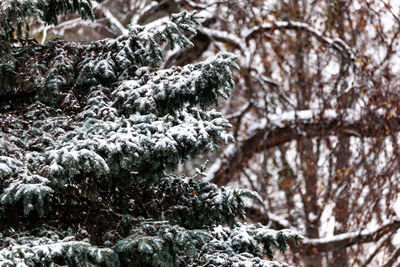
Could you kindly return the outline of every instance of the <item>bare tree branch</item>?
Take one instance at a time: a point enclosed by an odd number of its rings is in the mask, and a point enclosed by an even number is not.
[[[111,12],[110,10],[106,8],[103,8],[101,9],[106,18],[110,21],[111,24],[115,25],[122,34],[127,34],[128,32],[128,31],[121,23]]]
[[[236,173],[244,167],[253,155],[267,149],[281,145],[287,142],[304,138],[325,137],[334,135],[339,136],[374,137],[385,136],[394,131],[396,132],[400,131],[400,119],[393,117],[388,119],[382,114],[371,112],[356,120],[350,118],[346,121],[339,116],[335,117],[328,116],[319,120],[314,120],[306,119],[300,120],[296,118],[292,121],[281,120],[281,126],[275,125],[268,121],[253,130],[245,139],[235,146],[234,150],[230,149],[228,153],[224,154],[223,158],[218,161],[219,167],[215,166],[209,170],[207,177],[212,181],[220,185],[226,184],[231,178]]]
[[[366,267],[368,267],[370,263],[371,263],[374,258],[378,253],[382,247],[384,247],[386,242],[390,242],[390,241],[392,237],[395,233],[394,231],[390,233],[388,233],[386,237],[381,239],[377,244],[375,249],[368,257],[363,266]]]
[[[305,238],[302,242],[304,246],[308,246],[315,247],[320,251],[329,251],[336,250],[348,247],[355,244],[359,244],[373,242],[378,240],[384,236],[388,233],[396,230],[400,228],[400,220],[397,220],[387,223],[372,231],[371,230],[367,230],[352,232],[336,235],[332,237],[313,239],[309,239]],[[400,253],[400,251],[394,254]]]
[[[211,29],[204,27],[199,27],[198,30],[202,33],[206,35],[211,39],[217,41],[224,42],[233,47],[240,50],[243,54],[246,50],[243,46],[243,41],[236,35],[224,31]]]
[[[394,265],[398,260],[400,256],[400,247],[398,247],[390,258],[383,266],[384,267],[390,267],[394,266]],[[398,266],[397,264],[396,266]]]
[[[287,21],[275,21],[271,23],[265,23],[260,26],[256,26],[246,35],[244,39],[245,39],[246,43],[251,39],[257,34],[265,31],[269,31],[277,29],[302,30],[308,31],[310,33],[319,40],[330,45],[339,52],[344,54],[348,58],[354,60],[355,56],[350,46],[343,40],[339,38],[331,38],[327,37],[321,32],[315,29],[308,24],[303,22]]]

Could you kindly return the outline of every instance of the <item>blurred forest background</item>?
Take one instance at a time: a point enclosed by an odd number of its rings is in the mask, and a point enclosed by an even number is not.
[[[219,108],[231,122],[236,142],[218,153],[207,156],[209,162],[204,178],[219,185],[238,185],[257,191],[265,201],[263,206],[248,202],[248,219],[268,225],[275,229],[295,229],[306,237],[300,247],[293,246],[284,261],[300,266],[400,266],[400,260],[400,138],[399,86],[400,82],[400,9],[396,0],[327,0],[236,0],[106,0],[95,8],[96,22],[84,21],[73,16],[64,16],[58,26],[32,25],[32,36],[41,44],[60,35],[68,41],[81,41],[85,43],[109,37],[114,38],[126,32],[130,24],[154,24],[183,9],[197,11],[204,20],[196,35],[190,37],[195,46],[184,51],[176,49],[165,54],[165,68],[200,61],[220,51],[228,51],[238,55],[241,69],[235,73],[236,89],[230,99],[220,103]],[[179,171],[191,176],[204,158],[182,165]]]

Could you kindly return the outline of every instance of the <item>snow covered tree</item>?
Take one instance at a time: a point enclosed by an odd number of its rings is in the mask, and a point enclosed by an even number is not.
[[[398,114],[400,99],[398,92],[400,84],[399,60],[400,24],[397,0],[356,0],[352,1],[296,0],[240,0],[234,1],[204,0],[106,0],[94,8],[95,23],[88,23],[71,16],[62,16],[59,25],[34,28],[33,33],[41,43],[60,34],[68,40],[96,40],[108,37],[114,38],[127,31],[129,24],[153,24],[166,19],[169,15],[182,9],[195,10],[205,19],[195,35],[188,35],[195,47],[167,52],[162,66],[183,65],[200,61],[221,51],[228,51],[238,55],[240,70],[233,73],[236,85],[231,97],[226,101],[221,101],[218,108],[232,124],[231,132],[237,142],[227,146],[222,153],[206,156],[210,161],[206,177],[222,187],[226,185],[244,187],[257,191],[263,198],[264,206],[247,202],[247,217],[254,221],[260,221],[274,229],[293,228],[307,237],[299,248],[294,248],[287,254],[286,262],[302,266],[393,266],[399,263],[400,247],[399,205],[400,201],[399,165],[400,121]],[[178,171],[193,176],[193,166],[201,166],[202,156],[181,165]]]
[[[203,168],[193,177],[183,177],[167,173],[190,157],[233,141],[233,137],[225,131],[230,125],[221,113],[209,108],[218,102],[219,97],[228,97],[234,84],[230,68],[237,67],[235,55],[228,53],[221,53],[197,64],[161,69],[165,44],[172,48],[186,48],[192,45],[185,33],[195,34],[194,27],[200,22],[196,13],[182,12],[171,16],[169,20],[149,27],[133,26],[116,39],[105,39],[86,45],[57,38],[42,46],[29,38],[29,25],[33,19],[41,23],[57,23],[58,14],[76,13],[83,18],[92,18],[92,0],[4,0],[0,5],[0,266],[52,266],[56,265],[88,266],[282,266],[273,260],[273,247],[285,253],[289,238],[297,242],[302,238],[292,230],[271,230],[260,224],[245,224],[244,204],[245,198],[260,201],[260,197],[251,191],[217,186],[201,179]]]

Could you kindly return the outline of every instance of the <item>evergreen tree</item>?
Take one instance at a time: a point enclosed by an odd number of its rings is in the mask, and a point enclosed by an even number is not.
[[[234,54],[222,53],[197,64],[160,70],[163,43],[184,48],[192,45],[184,32],[195,33],[194,27],[200,22],[196,14],[184,12],[171,16],[170,20],[154,27],[131,26],[128,33],[117,38],[98,41],[88,45],[66,42],[59,38],[41,46],[29,40],[27,24],[31,18],[43,23],[56,23],[58,14],[77,13],[83,18],[93,18],[91,0],[5,0],[0,3],[0,195],[0,266],[52,266],[56,264],[78,266],[281,266],[272,259],[272,246],[285,253],[288,239],[300,240],[301,236],[290,230],[275,231],[258,224],[254,225],[239,222],[237,218],[245,219],[243,198],[259,199],[259,195],[247,190],[221,188],[201,180],[201,169],[196,177],[180,177],[167,173],[187,158],[234,140],[225,130],[230,126],[220,113],[208,108],[217,103],[219,98],[228,96],[233,85],[231,67],[237,67]]]

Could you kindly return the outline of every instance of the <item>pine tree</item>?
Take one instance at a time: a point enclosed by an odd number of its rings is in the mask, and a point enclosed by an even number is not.
[[[238,220],[245,219],[244,198],[259,200],[259,195],[247,190],[224,188],[201,180],[201,169],[196,177],[181,177],[168,173],[174,170],[180,162],[205,151],[218,149],[221,144],[234,141],[227,129],[230,125],[221,113],[209,108],[221,97],[228,97],[233,84],[231,69],[237,67],[234,54],[222,53],[197,64],[159,70],[164,44],[184,48],[192,45],[185,32],[195,33],[194,27],[200,22],[195,13],[184,12],[171,16],[170,20],[154,27],[131,26],[128,33],[117,38],[97,41],[88,45],[66,42],[59,37],[42,46],[29,40],[28,20],[34,19],[40,23],[57,23],[57,14],[77,13],[83,18],[93,18],[91,0],[5,0],[0,3],[0,247],[0,266],[56,266],[53,264],[78,266],[282,266],[273,260],[272,246],[285,253],[288,239],[300,240],[301,236],[290,230],[271,230],[259,224],[249,225]]]

